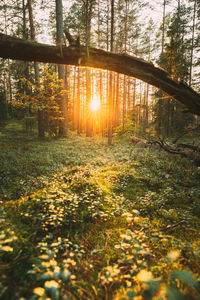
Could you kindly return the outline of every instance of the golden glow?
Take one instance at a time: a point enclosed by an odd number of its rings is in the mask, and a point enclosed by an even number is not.
[[[90,105],[91,110],[96,111],[100,108],[100,101],[99,97],[95,94],[94,94],[92,99]]]

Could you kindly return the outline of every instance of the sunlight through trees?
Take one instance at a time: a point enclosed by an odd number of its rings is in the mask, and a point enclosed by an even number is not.
[[[2,0],[0,7],[0,206],[0,299],[5,300],[187,300],[200,300],[200,271],[199,267],[200,245],[200,74],[200,0],[72,0]]]

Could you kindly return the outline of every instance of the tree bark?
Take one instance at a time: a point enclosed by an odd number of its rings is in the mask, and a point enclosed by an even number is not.
[[[76,97],[76,67],[74,68],[73,83],[73,106],[72,104],[73,110],[73,114],[72,112],[73,118],[72,117],[73,121],[72,126],[73,130],[76,130],[77,128],[77,116],[76,114],[77,110],[76,99],[75,101]]]
[[[166,12],[166,0],[164,0],[163,5],[163,17],[162,32],[162,55],[164,51],[165,34],[165,26]]]
[[[113,82],[113,76],[112,72],[110,72],[109,81],[109,90],[108,107],[108,145],[111,145],[112,143],[112,128],[113,110],[113,92],[112,88]],[[111,0],[111,28],[110,45],[110,52],[113,52],[114,34],[114,0]]]
[[[189,79],[189,83],[190,87],[192,83],[192,77],[193,61],[194,46],[195,38],[195,33],[196,17],[196,10],[197,0],[194,0],[193,16],[193,19],[192,34],[191,50],[190,63]]]
[[[31,40],[36,41],[35,32],[34,20],[33,16],[32,1],[33,0],[27,0],[27,5],[29,14],[29,18],[30,30]],[[35,62],[34,61],[34,65],[35,79],[36,83],[39,82],[39,68],[37,63]]]
[[[116,95],[115,110],[115,126],[119,126],[120,114],[120,110],[119,95],[119,73],[117,73],[116,86]]]
[[[64,35],[63,30],[63,11],[62,0],[56,0],[56,25],[57,35],[56,34],[57,41],[58,48],[59,46],[62,54],[62,49],[64,41],[63,39]],[[67,136],[67,111],[65,97],[63,94],[61,102],[61,108],[63,120],[61,123],[59,130],[59,135],[62,136]],[[58,79],[61,79],[63,82],[63,86],[65,82],[65,70],[63,65],[59,65],[58,68]]]
[[[86,72],[86,137],[92,137],[93,128],[92,127],[92,116],[90,107],[91,99],[91,76],[90,71],[87,67]]]
[[[77,134],[79,135],[81,130],[80,129],[80,68],[78,68],[77,73],[78,71],[77,78]]]
[[[60,48],[61,47],[42,44],[16,38],[0,34],[0,57],[20,60],[33,61],[38,61],[51,63],[91,67],[110,70],[140,79],[162,90],[186,106],[189,111],[200,116],[200,95],[185,83],[171,78],[169,74],[163,70],[154,66],[154,65],[136,57],[125,54],[117,54],[108,52],[94,48],[89,48],[87,56],[86,47],[82,46],[76,46],[62,47],[62,54]]]
[[[92,128],[91,113],[90,109],[91,97],[91,76],[90,71],[87,67],[86,69],[86,115],[86,137],[91,137],[92,135]],[[89,50],[91,35],[91,25],[93,8],[94,4],[94,0],[85,0],[87,1],[83,1],[85,12],[85,30],[86,50],[86,55],[89,56]]]
[[[126,108],[126,93],[127,95],[126,86],[126,77],[124,74],[123,81],[123,104],[122,119],[122,131],[123,135],[125,131],[125,124]]]
[[[35,32],[34,20],[33,15],[32,4],[32,0],[27,0],[27,6],[29,14],[29,19],[30,31],[31,39],[32,41],[36,41]],[[45,114],[41,111],[38,111],[37,115],[38,125],[38,137],[40,138],[44,138],[45,136],[44,119],[43,121],[44,115]],[[37,62],[34,62],[35,81],[35,82],[38,86],[39,84],[39,67]]]
[[[127,102],[126,104],[127,100],[126,98],[127,92],[126,77],[124,74],[123,95],[123,120],[122,118],[123,126],[122,131],[124,134],[125,130],[125,120],[127,109],[126,110]],[[126,54],[127,48],[127,27],[128,17],[129,5],[128,0],[126,0],[125,3],[125,8],[124,25],[124,51]]]

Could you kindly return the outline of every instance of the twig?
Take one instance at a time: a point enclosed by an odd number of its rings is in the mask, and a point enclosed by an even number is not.
[[[177,227],[178,226],[186,222],[185,220],[182,220],[170,226],[168,226],[164,228],[159,229],[151,231],[152,233],[156,232],[165,231],[170,231]]]

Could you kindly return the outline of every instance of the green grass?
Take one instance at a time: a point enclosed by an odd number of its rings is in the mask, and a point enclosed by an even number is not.
[[[49,140],[41,141],[34,136],[27,136],[22,127],[18,122],[10,122],[4,129],[0,129],[0,171],[0,198],[3,200],[17,199],[21,196],[28,195],[34,191],[47,185],[53,180],[57,173],[64,171],[74,166],[93,164],[98,165],[102,165],[111,159],[110,164],[114,161],[106,146],[106,140],[95,138],[87,140],[83,137],[70,136],[70,139]]]
[[[1,190],[0,227],[0,299],[69,299],[133,299],[134,294],[138,299],[199,299],[199,263],[200,245],[199,240],[200,208],[200,169],[187,160],[164,152],[150,149],[135,149],[127,138],[119,139],[115,138],[113,146],[107,147],[107,140],[96,137],[88,139],[82,136],[78,137],[72,134],[67,139],[39,141],[35,136],[27,136],[19,122],[10,122],[5,128],[0,130],[0,166],[1,170],[0,181]],[[28,150],[24,150],[32,141]]]

